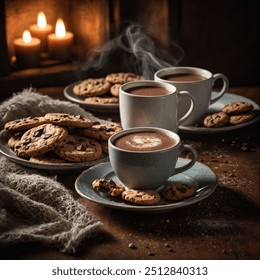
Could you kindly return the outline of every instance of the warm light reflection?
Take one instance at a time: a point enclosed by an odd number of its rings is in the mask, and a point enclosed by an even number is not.
[[[61,38],[66,36],[66,31],[64,23],[62,19],[60,17],[57,21],[55,29],[55,33],[56,37]]]
[[[26,42],[26,44],[30,43],[32,39],[31,34],[28,30],[25,30],[23,33],[23,40],[25,44]]]
[[[37,23],[38,27],[42,29],[46,27],[47,24],[45,14],[42,12],[41,11],[38,15],[37,19]]]

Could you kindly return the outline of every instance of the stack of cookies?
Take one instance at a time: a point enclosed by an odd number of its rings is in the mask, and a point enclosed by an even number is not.
[[[10,137],[8,140],[8,146],[15,152],[17,156],[33,162],[46,163],[86,162],[100,159],[103,154],[108,154],[107,141],[111,135],[122,129],[120,125],[112,123],[101,124],[92,122],[90,119],[79,116],[60,113],[49,113],[44,116],[38,117],[30,117],[19,119],[6,123],[4,128],[10,132]]]
[[[228,104],[224,106],[220,112],[217,112],[209,115],[205,118],[203,122],[204,126],[208,127],[209,128],[215,128],[222,127],[228,125],[236,125],[240,124],[245,123],[251,120],[255,117],[255,114],[253,110],[253,105],[249,103],[240,101],[236,102],[233,102]]]
[[[119,89],[121,85],[128,82],[142,79],[142,77],[133,73],[112,73],[102,78],[90,78],[83,81],[73,87],[73,93],[78,96],[84,99],[87,103],[100,104],[119,104]]]

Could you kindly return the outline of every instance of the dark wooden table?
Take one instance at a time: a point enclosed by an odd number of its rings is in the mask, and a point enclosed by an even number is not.
[[[74,190],[74,181],[79,174],[58,176],[58,180],[62,182],[68,188],[74,191],[76,197],[93,215],[97,219],[103,222],[104,226],[101,233],[83,242],[76,256],[65,255],[53,249],[45,247],[40,244],[23,244],[0,249],[0,259],[135,259],[218,259],[260,259],[260,222],[259,218],[260,200],[260,139],[259,135],[260,121],[250,126],[234,131],[218,134],[198,135],[187,133],[179,133],[184,143],[193,145],[198,150],[198,161],[210,167],[218,177],[218,185],[214,193],[206,199],[196,204],[169,212],[156,214],[143,214],[111,209],[79,197]],[[230,88],[229,92],[241,95],[251,99],[260,105],[260,88]],[[62,88],[54,89],[40,89],[38,90],[55,98],[62,98]],[[110,116],[104,115],[100,117],[118,120],[119,116],[115,114]],[[129,248],[129,243],[135,243],[136,249]]]

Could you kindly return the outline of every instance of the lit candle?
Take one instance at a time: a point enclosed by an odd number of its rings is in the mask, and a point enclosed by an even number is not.
[[[37,20],[37,24],[34,24],[29,27],[29,29],[33,37],[39,38],[41,41],[41,50],[42,52],[46,52],[47,50],[47,39],[48,35],[52,33],[53,29],[52,25],[48,24],[47,23],[45,15],[42,11],[38,15]]]
[[[55,33],[50,34],[48,37],[48,48],[50,57],[61,61],[67,61],[71,58],[72,50],[72,46],[74,35],[74,34],[70,32],[66,32],[65,26],[63,20],[59,18],[57,21],[55,29]]]
[[[39,64],[40,52],[40,43],[41,43],[40,39],[32,37],[31,36],[30,32],[26,29],[23,33],[23,37],[14,40],[14,48],[17,62],[21,67],[25,68],[34,67],[38,65]]]

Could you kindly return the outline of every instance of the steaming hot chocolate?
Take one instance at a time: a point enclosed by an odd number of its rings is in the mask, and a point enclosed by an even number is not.
[[[117,147],[124,150],[133,151],[156,151],[166,149],[176,145],[177,143],[175,139],[164,134],[159,132],[154,132],[149,131],[145,132],[137,132],[124,135],[117,139],[114,144]]]
[[[202,76],[197,74],[183,73],[179,73],[175,74],[171,74],[161,77],[165,80],[176,82],[180,81],[183,82],[188,82],[199,81],[206,80],[206,78]]]
[[[127,92],[133,94],[133,95],[146,96],[162,96],[170,94],[171,92],[166,89],[167,88],[156,86],[140,86],[138,87],[134,87],[127,90]]]

